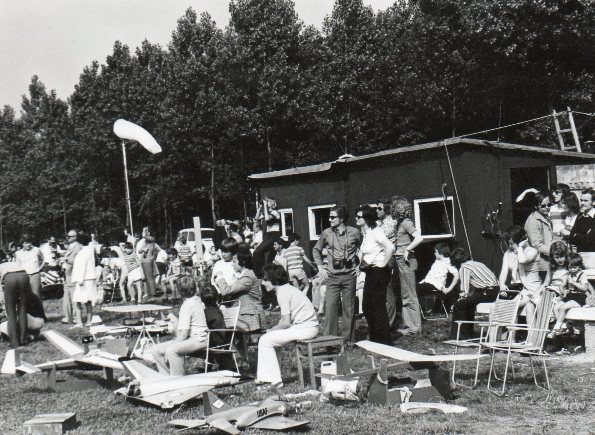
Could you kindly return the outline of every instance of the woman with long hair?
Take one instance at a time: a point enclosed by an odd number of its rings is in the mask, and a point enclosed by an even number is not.
[[[411,203],[405,198],[401,196],[393,196],[391,199],[391,213],[396,222],[397,233],[396,236],[396,266],[398,270],[401,290],[402,306],[403,329],[397,331],[403,335],[418,334],[422,330],[420,307],[416,291],[416,278],[415,273],[418,266],[413,250],[423,241],[421,234],[414,224],[412,218],[412,210]]]
[[[362,309],[368,323],[370,340],[376,342],[387,344],[391,343],[390,325],[386,307],[386,296],[387,288],[390,278],[390,271],[388,264],[394,251],[394,246],[390,241],[381,227],[377,225],[378,216],[376,210],[365,204],[356,210],[356,223],[362,229],[363,239],[360,249],[360,272],[366,272],[363,296]]]
[[[580,203],[578,197],[573,192],[569,192],[562,197],[561,204],[565,211],[565,216],[563,222],[564,225],[560,232],[561,237],[567,242],[572,229],[580,212]],[[572,248],[573,246],[569,244]]]

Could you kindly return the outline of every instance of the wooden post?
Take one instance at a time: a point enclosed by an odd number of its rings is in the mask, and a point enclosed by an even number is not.
[[[193,223],[195,235],[195,248],[198,261],[199,269],[202,276],[203,273],[203,263],[204,257],[202,239],[200,217],[195,216],[193,219]]]

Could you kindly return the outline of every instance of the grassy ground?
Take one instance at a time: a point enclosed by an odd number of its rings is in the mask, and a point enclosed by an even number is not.
[[[480,433],[501,434],[556,433],[595,433],[595,372],[592,365],[568,365],[562,358],[552,357],[549,362],[553,391],[550,396],[533,386],[527,359],[522,358],[517,373],[517,380],[507,397],[498,398],[485,390],[487,363],[482,364],[481,375],[484,382],[475,390],[457,390],[455,403],[470,408],[467,413],[460,415],[428,414],[418,415],[402,415],[397,407],[386,407],[363,403],[323,403],[317,401],[298,418],[311,420],[309,431],[316,434]],[[79,425],[74,434],[162,434],[175,433],[166,423],[173,418],[198,418],[202,411],[199,401],[190,402],[177,410],[168,412],[127,402],[113,393],[115,386],[74,393],[52,393],[46,388],[44,375],[30,375],[18,378],[4,374],[0,379],[0,434],[22,433],[23,422],[40,413],[76,412]],[[399,345],[406,349],[424,352],[433,347],[438,353],[452,351],[442,343],[448,327],[445,321],[426,322],[421,337],[399,339]],[[266,393],[257,391],[253,383],[217,390],[233,405],[266,398]],[[283,392],[300,392],[292,347],[280,350],[285,385]],[[47,342],[40,339],[25,348],[22,355],[25,361],[37,363],[60,357],[59,353]],[[75,332],[60,325],[60,301],[45,301],[51,321],[49,327],[56,329],[75,339],[83,335],[83,331]],[[58,374],[63,379],[99,378],[99,372],[72,372]],[[370,359],[364,351],[354,349],[351,358],[354,366],[365,367]],[[471,364],[465,364],[463,373],[469,379],[472,371]],[[8,343],[3,341],[0,345],[0,358],[4,357]],[[365,338],[365,322],[357,329],[361,339]],[[423,372],[413,372],[412,377],[423,377]]]

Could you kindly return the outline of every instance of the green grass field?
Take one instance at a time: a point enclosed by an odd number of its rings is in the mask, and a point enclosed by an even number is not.
[[[560,358],[553,356],[548,363],[553,390],[550,395],[534,387],[527,358],[521,358],[517,367],[517,381],[513,383],[507,397],[499,398],[486,391],[488,362],[486,357],[480,372],[481,383],[476,390],[458,389],[455,393],[458,397],[453,403],[468,407],[470,411],[461,415],[428,414],[402,415],[398,407],[384,407],[365,403],[316,401],[297,418],[311,420],[310,428],[303,431],[318,434],[374,434],[487,433],[494,434],[565,433],[580,434],[595,433],[595,371],[592,365],[570,365]],[[203,414],[200,400],[190,402],[176,410],[168,412],[127,402],[113,393],[115,386],[73,393],[52,393],[45,385],[45,375],[29,375],[22,377],[3,375],[0,379],[0,433],[5,434],[22,433],[22,424],[36,414],[47,413],[76,412],[79,424],[75,434],[167,434],[176,432],[166,423],[173,418],[197,418]],[[398,344],[405,349],[427,353],[430,347],[439,353],[453,351],[441,343],[448,329],[446,321],[426,322],[422,337],[403,337]],[[240,404],[265,398],[268,394],[256,390],[253,382],[235,387],[215,391],[232,404]],[[22,358],[27,362],[38,363],[62,357],[51,345],[41,338],[23,349]],[[292,347],[286,347],[280,351],[285,385],[283,392],[300,392]],[[50,320],[49,326],[77,340],[83,335],[82,331],[74,332],[63,327],[60,321],[60,301],[45,301]],[[100,372],[73,371],[59,374],[62,379],[100,378]],[[362,368],[369,364],[369,358],[363,350],[355,349],[351,354],[352,365]],[[473,364],[466,363],[462,372],[469,379],[473,370]],[[4,358],[8,343],[3,341],[0,345],[0,357]],[[365,339],[365,324],[358,329],[359,338]],[[424,377],[424,371],[408,373],[413,377]],[[110,317],[101,314],[104,321]],[[248,433],[260,433],[250,429]]]

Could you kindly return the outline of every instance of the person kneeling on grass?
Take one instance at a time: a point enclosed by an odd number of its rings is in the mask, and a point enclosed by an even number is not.
[[[282,386],[282,381],[280,368],[276,353],[275,348],[294,341],[314,338],[318,333],[318,322],[315,310],[311,302],[303,292],[289,284],[288,275],[282,266],[272,264],[264,267],[264,276],[262,283],[268,293],[275,291],[280,309],[281,318],[278,324],[270,329],[267,333],[260,338],[258,345],[258,359],[256,384],[266,385],[278,388]]]
[[[196,284],[193,278],[189,276],[184,276],[177,281],[177,288],[178,292],[184,300],[180,309],[176,330],[176,339],[154,345],[151,352],[160,373],[176,376],[181,376],[185,374],[184,367],[184,357],[207,347],[207,325],[203,303],[196,293]]]

